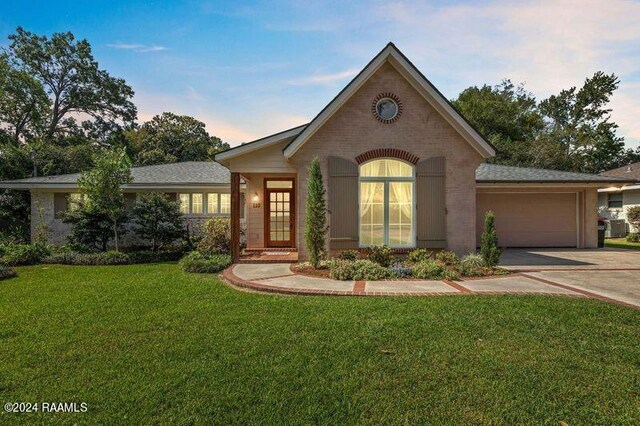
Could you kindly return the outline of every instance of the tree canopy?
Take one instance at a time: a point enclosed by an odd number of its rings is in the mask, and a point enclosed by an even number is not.
[[[594,173],[621,166],[627,163],[640,160],[640,150],[625,149],[624,139],[616,134],[617,125],[611,120],[609,102],[619,83],[616,75],[597,72],[586,80],[581,88],[572,87],[539,102],[520,85],[515,87],[508,79],[493,87],[486,85],[479,87],[473,86],[464,90],[452,103],[497,149],[497,155],[492,161],[502,164]]]
[[[6,53],[10,64],[17,72],[26,73],[31,79],[30,83],[37,82],[50,98],[51,107],[44,118],[42,136],[51,139],[56,135],[73,132],[96,133],[106,128],[112,130],[118,127],[120,123],[131,125],[136,118],[136,106],[131,102],[134,92],[123,79],[113,77],[105,70],[99,68],[98,62],[94,58],[88,40],[76,40],[71,32],[55,33],[50,37],[37,35],[18,27],[15,33],[9,36],[10,44]],[[79,116],[82,121],[78,124]]]
[[[145,122],[139,129],[130,131],[126,133],[134,161],[138,165],[148,165],[170,163],[181,161],[198,161],[213,160],[214,154],[230,147],[219,138],[210,136],[205,128],[205,124],[192,117],[183,115],[177,115],[170,112],[165,112],[155,116],[149,121]]]

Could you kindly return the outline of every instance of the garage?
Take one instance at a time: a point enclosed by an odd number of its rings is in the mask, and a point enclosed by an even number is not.
[[[477,192],[477,219],[476,223],[477,237],[477,244],[480,245],[481,237],[484,226],[484,215],[486,211],[493,211],[495,215],[495,222],[500,246],[505,247],[576,247],[578,243],[578,227],[577,202],[578,196],[575,192],[497,193],[489,193]]]

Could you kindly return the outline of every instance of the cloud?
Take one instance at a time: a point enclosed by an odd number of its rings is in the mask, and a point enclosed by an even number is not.
[[[289,80],[288,84],[296,86],[317,85],[333,85],[334,83],[349,79],[354,77],[360,70],[356,69],[352,69],[343,71],[329,74],[319,74],[301,78]]]
[[[130,50],[138,53],[157,52],[167,50],[167,47],[163,46],[155,45],[134,44],[118,43],[114,43],[110,44],[107,44],[107,46],[112,48],[124,50]]]

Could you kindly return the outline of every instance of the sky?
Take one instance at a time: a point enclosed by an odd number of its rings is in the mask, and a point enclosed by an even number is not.
[[[164,111],[190,115],[206,123],[207,130],[233,146],[308,122],[391,40],[449,98],[455,98],[461,90],[472,85],[497,84],[505,77],[522,84],[540,99],[570,87],[579,86],[596,71],[618,74],[621,83],[611,102],[612,117],[629,147],[640,146],[640,1],[620,0],[466,1],[311,1],[161,1],[111,0],[42,1],[0,0],[0,47],[8,44],[7,36],[18,26],[39,34],[70,31],[77,37],[88,39],[101,68],[125,80],[134,88],[139,120],[145,121]]]

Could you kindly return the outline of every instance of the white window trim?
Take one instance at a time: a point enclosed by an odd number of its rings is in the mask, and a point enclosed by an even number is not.
[[[358,165],[358,171],[359,175],[358,182],[358,239],[360,249],[372,246],[361,243],[361,196],[360,192],[361,188],[360,182],[384,182],[384,217],[383,221],[384,231],[384,244],[391,248],[412,248],[416,247],[417,235],[417,213],[416,190],[416,174],[415,165],[406,161],[392,157],[379,157]],[[412,230],[411,243],[407,245],[389,245],[389,187],[388,182],[409,182],[413,183],[412,188]],[[402,162],[410,166],[412,170],[412,177],[366,177],[360,176],[360,168],[366,164],[378,160],[393,160]]]

